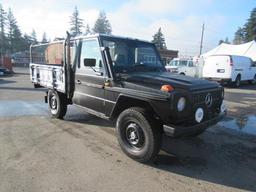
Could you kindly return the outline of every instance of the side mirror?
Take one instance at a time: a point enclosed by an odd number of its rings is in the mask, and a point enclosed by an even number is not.
[[[96,59],[90,58],[84,58],[84,66],[89,67],[95,67],[96,65]]]

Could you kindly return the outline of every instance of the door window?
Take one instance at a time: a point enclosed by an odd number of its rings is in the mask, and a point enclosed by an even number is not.
[[[189,61],[189,67],[193,67],[193,62],[191,61]]]
[[[78,65],[78,71],[82,73],[93,75],[97,75],[104,76],[105,74],[104,66],[102,60],[102,56],[100,50],[99,44],[97,40],[95,38],[94,40],[90,40],[84,41],[82,43],[81,52],[80,61]],[[84,59],[95,59],[96,61],[96,65],[93,67],[84,66]]]

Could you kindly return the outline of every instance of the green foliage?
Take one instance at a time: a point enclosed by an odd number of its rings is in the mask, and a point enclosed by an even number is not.
[[[74,11],[71,17],[69,18],[71,19],[70,22],[71,27],[70,30],[71,36],[76,37],[74,36],[81,35],[82,33],[82,28],[84,27],[83,22],[84,21],[80,18],[79,17],[79,12],[76,6],[74,10]]]
[[[235,33],[234,39],[233,42],[234,44],[238,44],[248,42],[254,40],[256,40],[256,8],[254,8],[251,12],[251,13],[249,18],[242,28],[240,26],[238,29]]]
[[[93,30],[92,28],[93,32],[94,33],[109,34],[111,34],[112,30],[111,24],[110,23],[106,16],[106,13],[104,11],[100,11],[98,18],[95,23]]]
[[[24,50],[23,49],[24,43],[22,35],[20,30],[17,24],[17,22],[11,10],[12,9],[9,9],[7,17],[7,27],[8,33],[7,31],[8,47],[8,52],[11,53],[12,53]]]
[[[48,43],[47,37],[45,32],[44,31],[43,36],[41,42],[42,43]]]
[[[161,31],[161,27],[159,28],[157,33],[153,35],[153,39],[152,41],[156,46],[157,48],[161,50],[163,49],[167,49],[164,36],[162,32]]]
[[[220,39],[218,45],[222,44],[223,42],[224,44],[224,40],[221,39],[221,41]]]
[[[246,32],[246,38],[248,41],[255,40],[256,38],[256,8],[254,8],[251,12],[250,17],[247,22],[245,26]]]
[[[2,6],[0,2],[0,57],[6,53],[7,48],[7,44],[5,32],[6,21],[7,19],[7,15]]]
[[[223,39],[219,40],[218,46],[219,45],[223,43],[230,44],[230,42],[227,36],[224,41]]]
[[[89,25],[87,24],[86,26],[85,35],[90,35],[91,33],[91,31]]]
[[[17,22],[11,9],[8,10],[8,15],[5,11],[2,5],[0,3],[0,57],[5,55],[9,56],[16,52],[23,51],[28,51],[31,43],[37,42],[36,41],[36,36],[31,37],[25,34],[23,36],[18,26]],[[35,31],[34,34],[32,35],[35,35]]]
[[[239,27],[237,31],[236,30],[235,35],[233,40],[233,44],[241,44],[246,42],[245,32],[244,28]]]

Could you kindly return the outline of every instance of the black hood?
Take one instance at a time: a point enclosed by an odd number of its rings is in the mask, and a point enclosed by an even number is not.
[[[178,90],[180,89],[190,91],[198,91],[208,89],[213,89],[219,87],[219,83],[213,82],[206,80],[195,78],[183,75],[178,75],[167,72],[154,72],[150,73],[146,72],[148,73],[135,73],[129,74],[125,76],[124,81],[127,82],[132,83],[138,86],[140,86],[140,85],[144,87],[151,88],[159,90],[160,89],[162,85],[166,85],[166,84],[170,85],[174,87],[174,89]]]

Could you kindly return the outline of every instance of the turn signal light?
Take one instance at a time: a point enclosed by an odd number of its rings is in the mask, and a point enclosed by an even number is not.
[[[164,85],[161,87],[161,91],[168,92],[170,92],[174,90],[174,88],[170,85]]]

